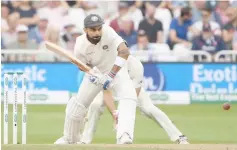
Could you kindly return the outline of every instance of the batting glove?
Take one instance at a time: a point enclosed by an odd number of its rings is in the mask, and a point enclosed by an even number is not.
[[[90,75],[89,78],[90,82],[91,82],[98,86],[100,85],[99,79],[102,78],[103,74],[96,68],[98,67],[93,67],[92,71],[90,71],[94,74],[92,75]]]
[[[113,79],[116,75],[116,74],[111,71],[109,74],[103,74],[105,75],[101,74],[101,73],[95,66],[93,69],[94,75],[91,75],[89,78],[90,81],[98,86],[104,87],[102,88],[105,90],[106,90],[110,87],[112,86],[110,84]]]

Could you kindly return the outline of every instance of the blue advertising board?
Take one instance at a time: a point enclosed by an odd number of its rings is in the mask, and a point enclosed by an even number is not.
[[[2,64],[1,69],[1,76],[3,80],[3,77],[4,72],[24,72],[28,79],[28,89],[33,90],[43,90],[43,89],[55,91],[59,91],[64,90],[74,92],[76,92],[80,84],[81,80],[83,76],[83,72],[80,72],[78,68],[75,65],[67,63],[23,63],[15,64],[9,63],[11,64]],[[2,79],[1,82],[2,87],[3,85],[3,81]]]
[[[237,64],[202,64],[180,63],[175,64],[173,63],[169,63],[165,64],[163,63],[161,64],[144,64],[144,74],[145,76],[144,81],[144,85],[147,90],[154,91],[160,90],[165,91],[189,91],[193,93],[214,93],[218,92],[225,93],[237,93]]]
[[[181,63],[166,63],[156,64],[153,63],[149,64],[144,64],[144,86],[146,90],[151,91],[189,91],[195,93],[204,93],[209,92],[213,93],[217,92],[228,93],[237,93],[237,64],[203,64]],[[22,63],[18,64],[14,63],[7,64],[2,64],[1,69],[2,73],[1,76],[3,79],[3,73],[10,71],[21,71],[25,73],[28,77],[29,81],[29,89],[36,89],[61,90],[67,90],[73,92],[77,92],[84,74],[78,70],[78,69],[75,65],[68,63]],[[3,86],[3,80],[1,80],[2,84]]]

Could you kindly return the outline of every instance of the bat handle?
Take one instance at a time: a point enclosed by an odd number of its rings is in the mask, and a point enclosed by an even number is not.
[[[97,67],[95,67],[97,66],[93,67],[93,69],[91,69],[87,72],[91,75],[95,75],[99,73],[101,73]]]
[[[87,73],[91,75],[96,76],[96,71],[94,69],[90,69]]]

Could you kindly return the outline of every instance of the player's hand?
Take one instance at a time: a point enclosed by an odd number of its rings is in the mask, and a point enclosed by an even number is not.
[[[90,82],[94,83],[95,85],[99,86],[99,79],[102,78],[103,74],[95,67],[94,66],[92,70],[89,71],[94,75],[90,75],[89,78]]]
[[[111,81],[112,81],[112,78],[110,77],[106,74],[105,75],[101,74],[93,74],[95,75],[91,75],[89,78],[89,80],[93,83],[98,86],[103,87],[104,90],[107,90],[109,86]]]
[[[109,74],[105,74],[103,75],[95,66],[93,69],[93,76],[92,74],[89,78],[90,81],[98,86],[99,86],[103,87],[104,90],[106,90],[110,87],[112,86],[110,84],[111,82],[115,76],[117,74],[115,74],[111,72]]]
[[[101,84],[104,90],[107,90],[110,86],[111,81],[112,83],[113,78],[107,74],[103,75],[103,76],[99,78],[98,82],[100,83],[98,84]]]

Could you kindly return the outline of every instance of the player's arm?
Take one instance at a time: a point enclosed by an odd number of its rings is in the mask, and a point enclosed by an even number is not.
[[[127,60],[130,54],[129,50],[125,42],[121,43],[118,47],[118,56],[117,56],[113,67],[111,71],[112,73],[116,75],[117,73],[123,66]]]
[[[112,40],[112,45],[117,48],[118,54],[115,61],[113,66],[109,73],[106,75],[105,76],[105,80],[107,81],[101,80],[101,81],[105,82],[101,84],[103,84],[103,89],[106,90],[108,89],[110,83],[114,78],[116,75],[125,64],[130,54],[129,49],[127,46],[125,41],[110,27],[108,27],[107,30],[109,35],[108,35]]]
[[[118,118],[118,111],[116,110],[116,106],[114,101],[112,95],[111,91],[107,90],[104,90],[103,94],[104,96],[104,102],[106,106],[110,112],[113,118],[114,122],[114,127],[115,129],[117,124]]]
[[[106,75],[105,76],[105,82],[104,79],[101,80],[103,85],[103,89],[106,90],[107,90],[110,84],[110,83],[114,78],[121,68],[123,67],[127,60],[129,55],[130,55],[130,54],[129,50],[124,41],[120,43],[117,50],[118,50],[118,54],[116,58],[115,62],[110,72]]]

